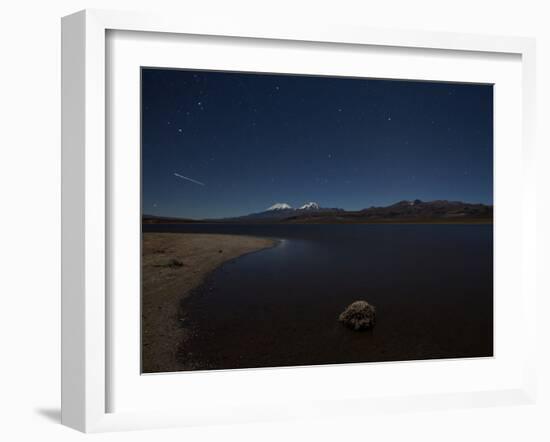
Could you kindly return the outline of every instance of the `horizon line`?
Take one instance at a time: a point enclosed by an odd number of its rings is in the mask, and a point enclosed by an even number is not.
[[[495,203],[470,202],[459,200],[436,199],[432,200],[423,200],[416,198],[418,199],[404,199],[396,201],[387,205],[372,205],[357,209],[347,209],[340,207],[335,207],[321,206],[319,203],[319,209],[327,209],[342,210],[346,212],[357,212],[374,208],[386,208],[399,203],[406,202],[413,202],[418,201],[422,203],[447,202],[452,203],[458,203],[474,205],[481,205],[489,207],[493,207]],[[208,220],[236,218],[270,211],[277,212],[277,210],[307,210],[300,207],[293,207],[287,203],[275,203],[270,206],[271,207],[277,204],[286,204],[291,207],[284,209],[273,209],[267,208],[257,211],[250,212],[246,214],[242,215],[215,216],[205,217],[192,217],[180,215],[163,215],[143,212],[143,207],[141,212],[141,216],[154,216],[164,218],[180,218],[196,220]]]

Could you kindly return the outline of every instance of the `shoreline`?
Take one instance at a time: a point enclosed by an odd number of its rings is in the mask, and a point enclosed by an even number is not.
[[[384,220],[364,222],[286,222],[272,223],[268,222],[262,223],[254,222],[246,223],[226,222],[228,223],[216,222],[203,222],[199,221],[189,222],[144,222],[143,225],[152,226],[188,225],[232,225],[236,226],[265,225],[394,225],[398,224],[405,225],[490,225],[494,224],[493,219],[484,219],[442,220],[438,219],[436,220],[426,220],[422,221],[408,220]]]
[[[178,371],[182,368],[177,361],[177,350],[187,333],[184,320],[178,315],[181,302],[204,282],[208,275],[222,265],[241,256],[273,247],[277,244],[276,240],[264,238],[240,235],[189,233],[142,233],[141,275],[142,289],[141,295],[142,319],[141,328],[142,350],[142,373],[152,373]]]

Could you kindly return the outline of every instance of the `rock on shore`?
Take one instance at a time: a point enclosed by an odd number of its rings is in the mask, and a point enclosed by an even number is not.
[[[356,331],[368,329],[372,328],[375,324],[376,312],[376,308],[372,305],[365,301],[361,300],[351,303],[340,315],[338,320],[348,327]]]

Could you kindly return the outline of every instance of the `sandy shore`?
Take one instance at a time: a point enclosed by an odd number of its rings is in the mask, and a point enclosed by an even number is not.
[[[142,372],[155,372],[176,371],[180,369],[176,359],[177,348],[186,337],[185,323],[178,316],[179,302],[203,281],[209,273],[225,262],[245,254],[274,246],[276,242],[269,239],[232,235],[177,233],[144,233],[142,237]]]

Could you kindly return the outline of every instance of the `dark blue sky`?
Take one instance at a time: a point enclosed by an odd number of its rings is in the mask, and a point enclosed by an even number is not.
[[[144,69],[142,73],[142,171],[143,213],[196,218],[223,217],[259,212],[278,202],[285,202],[295,207],[314,200],[324,207],[336,207],[351,210],[388,205],[403,199],[444,199],[493,204],[493,87],[489,85],[403,81],[155,69]],[[177,177],[174,173],[190,178],[196,182]]]

